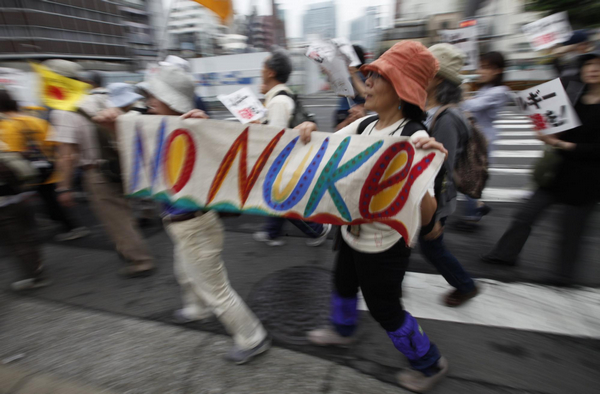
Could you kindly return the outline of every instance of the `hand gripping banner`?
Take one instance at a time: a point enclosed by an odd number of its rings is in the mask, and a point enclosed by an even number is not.
[[[338,225],[377,222],[385,223],[396,230],[409,242],[414,238],[420,226],[420,202],[442,165],[444,157],[440,151],[415,149],[407,137],[341,136],[328,133],[314,132],[310,143],[304,144],[300,140],[298,132],[261,125],[244,125],[225,121],[181,119],[177,117],[127,115],[119,118],[118,125],[119,148],[124,179],[125,194],[130,196],[149,197],[185,210],[210,209],[221,211],[277,216]]]

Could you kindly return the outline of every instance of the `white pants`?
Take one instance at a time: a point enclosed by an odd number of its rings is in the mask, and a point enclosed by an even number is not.
[[[175,246],[174,259],[174,270],[178,281],[182,288],[184,308],[192,313],[198,318],[205,317],[211,313],[215,314],[227,331],[232,337],[237,346],[245,350],[253,348],[266,338],[266,332],[261,323],[241,298],[230,285],[225,267],[221,256],[224,240],[224,231],[223,226],[216,212],[211,211],[203,215],[186,221],[170,223],[166,220],[166,228]]]

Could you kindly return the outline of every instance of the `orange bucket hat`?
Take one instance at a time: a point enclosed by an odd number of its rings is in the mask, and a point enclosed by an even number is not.
[[[406,40],[398,42],[375,61],[360,68],[361,72],[366,75],[371,71],[381,75],[392,84],[397,94],[402,100],[417,105],[424,111],[427,96],[426,89],[439,70],[439,64],[437,60],[429,50],[419,42]]]

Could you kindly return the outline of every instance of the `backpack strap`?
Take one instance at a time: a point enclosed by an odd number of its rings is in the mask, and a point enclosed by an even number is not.
[[[360,135],[362,134],[368,125],[379,120],[379,116],[375,115],[373,115],[363,120],[359,125],[357,129],[357,134]]]
[[[430,129],[433,133],[434,127],[439,117],[448,109],[457,106],[454,104],[448,104],[439,108],[434,115],[431,122],[430,127]]]
[[[416,133],[417,132],[422,130],[427,131],[428,129],[423,123],[418,121],[412,120],[410,120],[404,127],[401,132],[401,136],[405,137],[409,137]]]

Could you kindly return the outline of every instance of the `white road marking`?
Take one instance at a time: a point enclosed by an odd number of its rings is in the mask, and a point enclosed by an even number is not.
[[[521,202],[525,199],[529,198],[533,192],[529,190],[509,188],[496,188],[488,187],[483,190],[481,201],[488,202],[509,202],[507,203]],[[465,201],[465,196],[458,194],[458,201]]]
[[[510,124],[502,125],[504,124],[497,125],[499,124],[494,124],[495,128],[500,129],[520,129],[522,130],[533,129],[533,125],[531,124],[519,124],[521,125]]]
[[[512,151],[502,150],[497,150],[491,152],[490,156],[496,158],[541,158],[545,152],[542,150],[535,151],[533,150],[516,150]]]
[[[600,339],[600,289],[589,288],[577,289],[561,289],[548,286],[541,286],[524,283],[505,283],[485,279],[479,280],[480,294],[459,308],[449,308],[442,304],[442,297],[452,289],[440,275],[407,272],[403,285],[403,305],[414,317],[436,320],[539,332]],[[361,295],[359,305],[360,310],[368,310]]]
[[[519,120],[497,120],[492,123],[496,124],[531,124],[531,121],[523,119]]]
[[[536,133],[535,132],[525,131],[518,131],[516,132],[498,132],[497,135],[499,137],[532,137],[536,135]]]
[[[500,175],[528,175],[532,174],[533,170],[532,169],[522,168],[498,168],[492,167],[488,169],[489,173]]]
[[[530,146],[536,146],[543,145],[545,144],[541,141],[536,139],[501,139],[494,141],[495,146],[496,145],[502,145],[523,146],[525,145]]]

